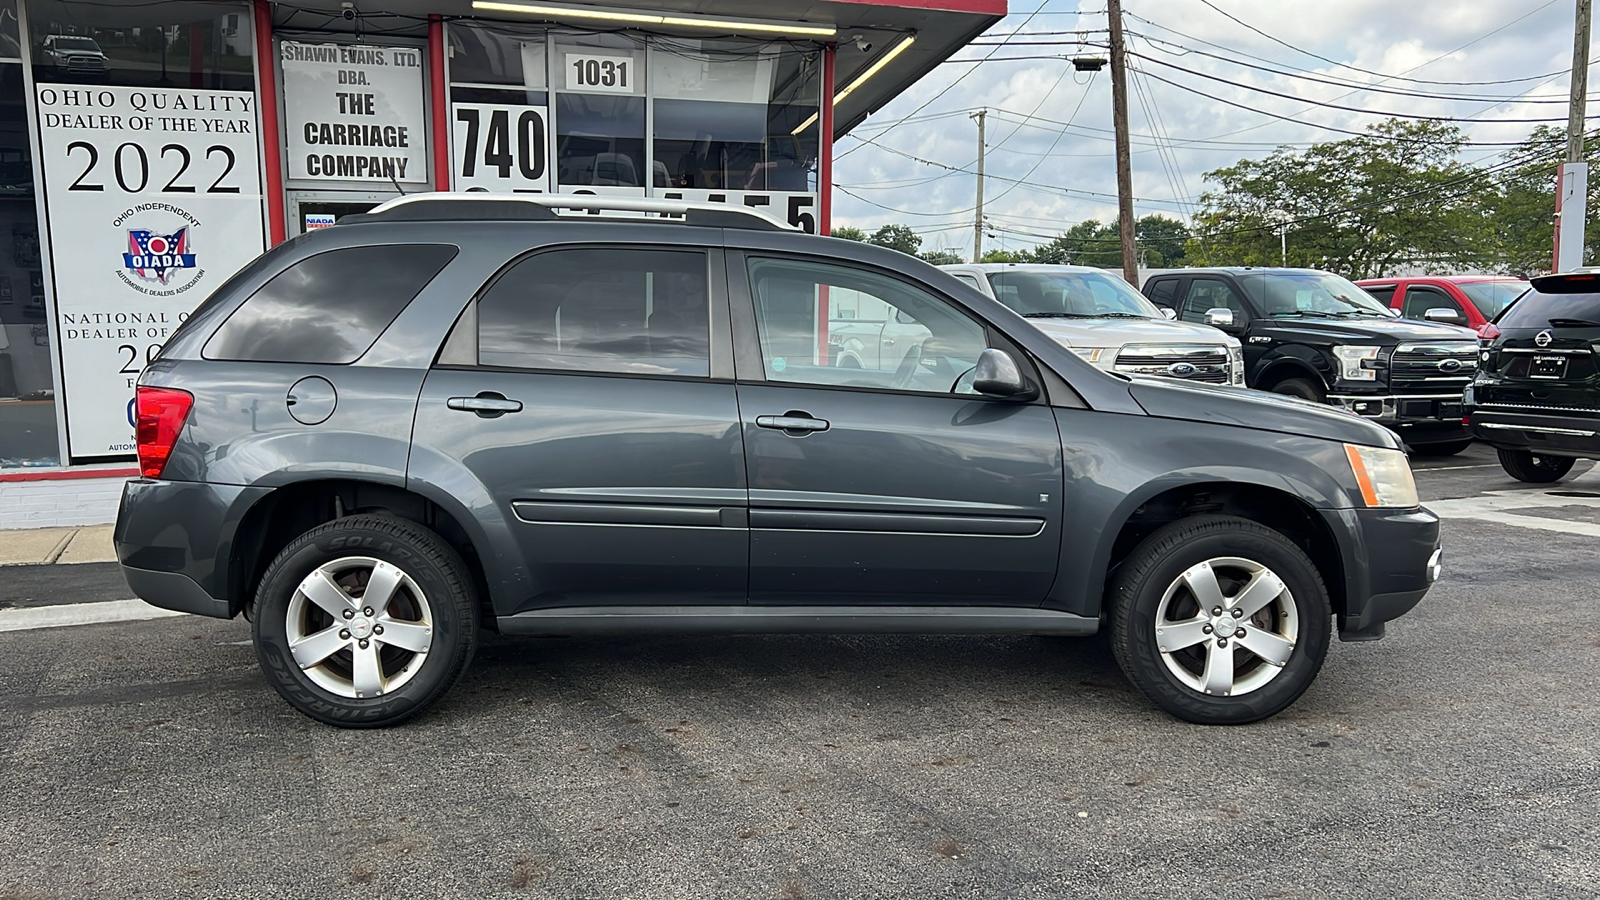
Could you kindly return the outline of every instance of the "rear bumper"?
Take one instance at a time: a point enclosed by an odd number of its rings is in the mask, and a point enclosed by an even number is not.
[[[125,484],[112,539],[124,577],[136,596],[157,607],[226,618],[236,615],[243,606],[243,597],[230,596],[228,577],[239,521],[251,505],[265,495],[268,489],[136,478]]]
[[[1469,408],[1470,424],[1467,429],[1474,437],[1501,449],[1524,450],[1546,455],[1600,458],[1600,419],[1563,414],[1556,410],[1516,412],[1491,408]]]
[[[1337,619],[1341,641],[1371,641],[1384,637],[1385,623],[1406,614],[1419,603],[1441,573],[1440,519],[1423,507],[1406,510],[1382,509],[1348,509],[1323,511],[1335,533],[1344,536],[1345,603]]]

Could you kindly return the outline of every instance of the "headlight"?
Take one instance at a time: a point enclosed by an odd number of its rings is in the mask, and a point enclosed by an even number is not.
[[[1229,384],[1236,386],[1245,386],[1245,367],[1242,346],[1229,347]]]
[[[1103,356],[1109,352],[1111,348],[1072,347],[1070,350],[1081,358],[1096,365],[1100,364]]]
[[[1414,479],[1406,457],[1403,451],[1349,444],[1344,444],[1346,453],[1366,506],[1408,508],[1417,506],[1419,501]]]
[[[1356,381],[1373,381],[1376,377],[1376,358],[1381,348],[1373,345],[1339,345],[1332,348],[1334,355],[1340,360],[1340,377],[1345,380]]]

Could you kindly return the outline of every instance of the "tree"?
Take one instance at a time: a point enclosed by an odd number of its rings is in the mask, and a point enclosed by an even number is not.
[[[1176,268],[1186,265],[1186,245],[1191,235],[1187,226],[1181,220],[1158,214],[1151,214],[1138,219],[1135,224],[1136,243],[1139,250],[1141,268]],[[1119,251],[1114,268],[1121,268],[1121,255]]]
[[[1556,178],[1561,164],[1565,162],[1566,139],[1565,130],[1540,125],[1521,145],[1506,155],[1516,162],[1499,180],[1497,193],[1489,201],[1485,216],[1494,255],[1492,268],[1499,271],[1526,275],[1550,272],[1553,262],[1554,222]],[[1585,141],[1586,157],[1590,170],[1584,256],[1585,262],[1594,262],[1600,246],[1600,181],[1595,175],[1600,158],[1597,134],[1590,134]]]
[[[897,250],[908,255],[916,255],[922,243],[922,238],[906,225],[886,224],[865,240],[870,243]]]
[[[867,233],[861,229],[849,226],[845,226],[831,230],[831,236],[842,239],[860,242],[865,242],[869,239]]]
[[[992,249],[984,253],[980,261],[982,263],[1018,263],[1027,261],[1027,251],[1013,251],[1001,249]]]
[[[1195,236],[1186,246],[1191,263],[1203,265],[1279,265],[1280,257],[1279,222],[1289,223],[1287,264],[1327,269],[1352,278],[1370,277],[1413,264],[1435,271],[1477,266],[1491,251],[1491,230],[1484,214],[1485,201],[1495,191],[1483,172],[1455,159],[1464,141],[1460,128],[1444,122],[1390,120],[1369,127],[1367,135],[1314,145],[1302,151],[1285,147],[1260,160],[1246,160],[1204,175],[1217,188],[1202,195],[1200,211],[1195,216]]]
[[[961,263],[965,261],[961,255],[949,249],[940,249],[942,250],[929,251],[918,254],[920,258],[934,265],[951,265]]]

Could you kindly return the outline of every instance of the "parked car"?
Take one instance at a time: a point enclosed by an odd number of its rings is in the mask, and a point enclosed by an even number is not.
[[[1380,302],[1400,312],[1403,318],[1463,326],[1478,332],[1528,288],[1528,281],[1519,277],[1476,276],[1435,276],[1368,279],[1355,282]]]
[[[1047,335],[1102,370],[1231,385],[1244,385],[1244,358],[1239,340],[1206,325],[1171,320],[1118,274],[1087,266],[1012,264],[943,265],[939,268],[1024,316]]]
[[[48,67],[57,77],[102,78],[109,73],[109,61],[99,44],[92,38],[85,36],[52,34],[44,36],[40,48],[39,62]]]
[[[804,234],[746,209],[655,200],[488,194],[413,194],[283,243],[247,266],[200,305],[138,379],[137,439],[142,476],[126,484],[114,534],[121,569],[137,596],[165,608],[225,618],[247,612],[264,676],[293,707],[323,722],[359,727],[398,723],[436,702],[464,671],[483,626],[507,635],[880,632],[1089,635],[1103,628],[1127,677],[1165,710],[1196,723],[1245,723],[1282,711],[1313,682],[1335,628],[1343,640],[1373,640],[1421,599],[1440,572],[1439,519],[1420,506],[1408,462],[1391,432],[1346,414],[1232,388],[1105,374],[1007,308],[921,261],[882,247]],[[885,303],[926,330],[916,363],[904,371],[833,366],[820,308],[851,292]],[[654,219],[560,213],[571,209],[671,213]]]
[[[1246,383],[1253,388],[1338,406],[1393,429],[1415,453],[1439,455],[1459,453],[1472,442],[1461,423],[1461,394],[1478,365],[1475,334],[1461,327],[1397,319],[1394,313],[1350,281],[1330,273],[1307,269],[1246,267],[1179,270],[1153,275],[1145,284],[1145,294],[1158,305],[1176,309],[1181,320],[1213,325],[1243,340]]]
[[[1533,278],[1530,289],[1484,330],[1479,372],[1466,392],[1465,411],[1471,434],[1496,448],[1503,469],[1515,479],[1533,483],[1551,483],[1567,475],[1577,459],[1600,459],[1600,370],[1594,349],[1600,345],[1600,273],[1567,273]]]

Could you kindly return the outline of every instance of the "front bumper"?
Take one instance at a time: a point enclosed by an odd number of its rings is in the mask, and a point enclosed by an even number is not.
[[[1328,523],[1341,538],[1345,572],[1345,602],[1338,615],[1339,638],[1343,641],[1368,641],[1383,638],[1386,623],[1411,611],[1421,600],[1442,572],[1439,518],[1424,507],[1409,509],[1347,509],[1323,511]]]
[[[1498,448],[1514,450],[1525,450],[1543,455],[1564,456],[1595,459],[1600,457],[1600,418],[1564,414],[1557,409],[1541,410],[1527,409],[1519,411],[1480,407],[1469,408],[1467,430],[1474,437]]]
[[[1409,443],[1424,443],[1465,439],[1469,436],[1461,423],[1464,408],[1461,394],[1411,394],[1391,395],[1335,394],[1329,393],[1328,401],[1350,412],[1392,429]]]

